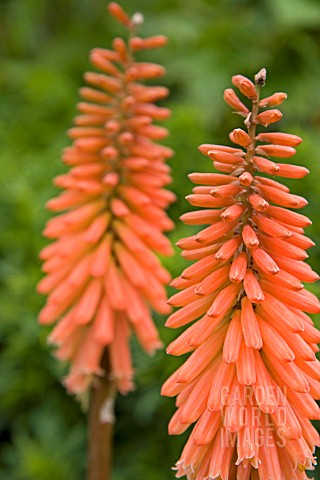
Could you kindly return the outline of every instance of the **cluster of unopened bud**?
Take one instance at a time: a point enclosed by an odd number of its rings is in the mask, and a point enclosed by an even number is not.
[[[283,163],[269,158],[291,159],[302,140],[297,135],[275,132],[256,132],[258,126],[267,126],[281,119],[281,112],[274,108],[285,100],[286,94],[280,92],[260,100],[261,89],[266,81],[266,72],[263,68],[255,77],[255,83],[242,75],[232,76],[232,83],[252,104],[250,110],[231,87],[224,91],[224,100],[243,118],[246,129],[236,128],[228,136],[236,146],[205,144],[198,149],[213,161],[213,167],[221,173],[194,173],[188,176],[196,185],[186,198],[190,204],[201,208],[182,215],[181,220],[188,225],[207,225],[202,230],[177,242],[184,258],[194,260],[171,285],[180,290],[169,301],[170,305],[180,308],[169,317],[166,325],[174,329],[192,323],[166,350],[173,355],[192,353],[183,364],[164,384],[162,394],[177,397],[177,410],[169,423],[169,434],[182,434],[191,424],[195,424],[176,466],[178,477],[185,476],[197,480],[222,478],[253,479],[294,479],[307,478],[301,473],[315,463],[312,453],[319,436],[309,421],[320,417],[319,409],[313,398],[318,398],[320,389],[319,376],[320,367],[315,356],[320,335],[306,313],[320,313],[318,299],[304,288],[303,282],[314,282],[319,277],[304,260],[308,257],[306,250],[315,244],[304,234],[304,230],[311,222],[306,216],[291,210],[303,208],[308,203],[305,199],[290,192],[287,186],[277,181],[273,177],[302,178],[309,173],[305,167]],[[273,432],[268,449],[263,449],[255,436],[259,431],[265,441],[268,437],[267,425],[270,420]],[[259,413],[259,420],[246,432],[243,417],[243,408],[246,418],[253,418],[255,408]],[[246,389],[252,393],[253,402],[245,407],[238,393]],[[279,445],[277,433],[280,422],[280,405],[284,413],[281,429],[285,441]],[[262,400],[258,392],[260,387],[270,393]],[[224,389],[228,389],[228,400],[219,394]]]

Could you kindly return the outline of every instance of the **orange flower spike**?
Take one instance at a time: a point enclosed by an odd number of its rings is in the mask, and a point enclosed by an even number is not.
[[[213,167],[223,173],[196,173],[188,175],[191,181],[198,184],[187,198],[191,204],[203,208],[183,215],[181,219],[187,224],[208,226],[192,236],[178,241],[184,258],[198,261],[188,267],[171,285],[182,290],[171,298],[172,305],[181,306],[168,320],[168,326],[175,328],[193,322],[169,347],[168,352],[177,355],[192,352],[189,358],[165,384],[163,393],[177,398],[177,411],[170,424],[170,434],[180,434],[193,423],[194,428],[176,466],[178,478],[185,476],[190,480],[218,479],[260,480],[297,479],[307,478],[303,471],[312,468],[315,461],[311,453],[319,440],[309,420],[320,418],[320,411],[314,399],[320,395],[320,365],[315,356],[320,335],[305,312],[318,313],[320,306],[315,296],[306,290],[302,282],[312,282],[320,278],[303,260],[307,258],[305,250],[314,245],[304,234],[304,228],[312,223],[307,217],[293,210],[306,206],[306,200],[291,193],[288,187],[263,174],[301,179],[309,172],[303,167],[272,162],[266,155],[290,158],[302,139],[294,135],[277,133],[257,133],[258,125],[267,125],[282,118],[279,110],[267,110],[261,113],[258,108],[278,105],[287,95],[278,93],[260,102],[260,93],[267,77],[264,68],[255,76],[255,83],[238,74],[232,81],[246,97],[252,100],[251,111],[243,109],[241,100],[228,88],[224,94],[227,103],[243,116],[246,129],[234,129],[228,138],[242,148],[205,144],[198,149],[213,161]]]
[[[164,210],[173,201],[174,195],[163,189],[171,180],[166,161],[173,154],[172,150],[154,142],[166,137],[167,129],[153,124],[153,119],[165,119],[171,114],[167,108],[155,106],[154,101],[167,97],[168,88],[142,85],[141,81],[162,76],[166,70],[160,65],[135,60],[133,51],[161,47],[167,42],[163,35],[146,38],[133,37],[142,18],[140,14],[129,17],[119,4],[112,2],[108,7],[110,13],[128,29],[129,41],[117,37],[113,42],[113,49],[93,48],[89,59],[98,72],[89,72],[84,75],[87,85],[79,90],[82,100],[78,105],[79,114],[75,119],[75,126],[67,132],[74,143],[63,151],[63,162],[72,169],[68,173],[57,177],[53,183],[66,191],[48,202],[46,207],[55,212],[66,211],[48,222],[44,235],[57,240],[42,251],[41,258],[45,261],[43,269],[48,275],[39,283],[38,292],[48,294],[48,300],[39,317],[40,323],[58,323],[49,339],[60,346],[56,356],[70,362],[71,368],[65,384],[70,392],[82,395],[90,387],[95,375],[103,373],[100,365],[105,351],[109,355],[110,373],[119,391],[125,393],[133,388],[129,340],[131,324],[145,352],[150,353],[162,345],[149,315],[150,306],[161,313],[168,312],[163,285],[170,281],[170,275],[160,264],[153,252],[158,252],[167,255],[171,253],[171,246],[162,232],[173,227]],[[217,214],[217,221],[222,221]]]

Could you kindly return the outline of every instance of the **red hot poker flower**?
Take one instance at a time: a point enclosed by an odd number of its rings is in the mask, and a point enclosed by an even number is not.
[[[173,225],[164,210],[174,199],[174,194],[162,188],[171,181],[170,170],[165,161],[174,154],[171,149],[157,143],[168,135],[166,128],[154,124],[154,120],[164,120],[171,114],[167,108],[157,106],[154,102],[167,97],[168,91],[164,86],[145,86],[143,80],[159,78],[166,72],[161,65],[135,60],[135,51],[160,47],[166,43],[166,38],[161,35],[144,39],[135,35],[137,17],[129,18],[118,4],[110,3],[109,12],[130,30],[128,44],[118,37],[113,41],[113,49],[96,48],[91,51],[91,63],[99,71],[85,73],[86,86],[80,89],[82,100],[78,105],[79,114],[74,121],[75,126],[67,132],[74,143],[63,152],[63,161],[70,169],[68,173],[57,177],[53,183],[65,191],[47,203],[48,210],[62,213],[48,222],[43,235],[55,241],[41,251],[46,277],[39,283],[38,292],[48,295],[48,300],[40,315],[40,324],[57,323],[48,340],[58,346],[56,356],[71,363],[71,370],[64,382],[70,392],[81,393],[87,389],[93,377],[102,373],[101,359],[107,348],[112,377],[116,379],[117,387],[123,394],[131,390],[133,373],[128,342],[131,329],[135,332],[143,348],[149,353],[160,347],[161,343],[150,315],[150,306],[160,313],[168,313],[164,286],[170,279],[169,273],[162,267],[155,253],[171,254],[171,246],[162,232],[171,229]]]
[[[313,469],[315,445],[319,445],[318,434],[309,419],[320,419],[320,412],[315,401],[320,395],[320,366],[315,356],[320,335],[307,314],[320,312],[318,299],[304,288],[303,282],[314,282],[318,277],[303,260],[308,257],[305,250],[314,245],[304,234],[304,230],[311,222],[307,217],[295,211],[306,204],[305,200],[291,193],[288,187],[276,181],[275,177],[301,178],[309,172],[303,167],[268,160],[267,156],[286,158],[282,148],[291,149],[302,141],[299,137],[289,134],[255,132],[258,124],[266,125],[280,119],[281,112],[269,109],[259,114],[259,107],[279,104],[286,94],[276,94],[265,101],[260,99],[263,70],[256,76],[256,84],[240,75],[233,77],[233,82],[253,103],[245,121],[247,131],[236,129],[229,136],[242,149],[205,144],[199,150],[214,161],[215,168],[225,173],[193,173],[189,178],[199,185],[187,199],[193,205],[204,208],[183,215],[181,220],[190,225],[208,225],[196,235],[178,241],[183,257],[197,261],[185,270],[171,285],[181,290],[168,301],[172,306],[181,307],[168,318],[167,326],[175,328],[193,323],[168,347],[168,353],[175,355],[191,353],[190,357],[164,384],[162,394],[177,397],[177,410],[169,424],[169,434],[179,434],[195,424],[176,467],[178,477],[186,476],[189,480],[293,480],[308,479],[304,470]],[[233,108],[239,106],[239,114],[244,115],[243,103],[227,88],[226,102]],[[273,143],[258,145],[256,141]]]

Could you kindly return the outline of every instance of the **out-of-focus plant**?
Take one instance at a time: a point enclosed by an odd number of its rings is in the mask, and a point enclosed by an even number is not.
[[[46,275],[38,285],[38,292],[49,296],[40,314],[40,323],[46,325],[58,322],[49,337],[49,341],[57,346],[55,357],[72,365],[64,382],[69,392],[82,396],[89,393],[90,397],[89,431],[89,479],[106,479],[110,473],[110,438],[115,390],[126,393],[133,389],[133,372],[129,342],[132,329],[145,351],[151,354],[162,345],[151,317],[150,307],[160,313],[168,313],[165,286],[170,279],[170,275],[162,266],[155,253],[171,254],[171,244],[162,232],[172,229],[172,222],[164,211],[174,199],[174,194],[162,188],[171,181],[170,168],[164,163],[173,153],[170,148],[154,143],[168,136],[168,130],[152,122],[165,119],[171,114],[167,108],[156,106],[155,102],[168,96],[168,88],[160,86],[146,86],[141,82],[162,77],[166,70],[160,65],[135,59],[138,51],[162,47],[167,39],[161,35],[142,39],[135,33],[143,18],[139,12],[130,18],[117,3],[109,3],[109,12],[128,29],[128,43],[117,37],[113,42],[113,49],[92,49],[90,62],[101,73],[89,72],[84,75],[87,85],[79,90],[83,100],[78,106],[79,113],[68,133],[74,144],[64,150],[63,161],[70,169],[68,173],[55,177],[54,184],[64,190],[59,196],[47,202],[47,208],[54,212],[63,212],[48,221],[43,235],[54,241],[44,248],[40,254]]]

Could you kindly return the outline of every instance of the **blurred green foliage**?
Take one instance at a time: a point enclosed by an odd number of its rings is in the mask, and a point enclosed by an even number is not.
[[[59,382],[64,370],[52,357],[46,342],[47,332],[37,326],[36,318],[43,301],[34,291],[41,274],[38,252],[45,243],[40,234],[48,215],[43,206],[46,200],[54,195],[51,178],[65,169],[60,161],[60,150],[69,143],[63,132],[71,125],[83,72],[89,67],[88,52],[94,46],[109,46],[113,36],[123,32],[106,13],[106,0],[0,0],[0,52],[1,64],[0,87],[1,201],[0,272],[1,291],[0,296],[0,471],[2,480],[73,480],[84,478],[86,419],[79,405],[67,395]],[[179,198],[169,213],[177,223],[177,230],[170,235],[173,241],[191,233],[191,228],[183,226],[177,217],[189,208],[184,197],[192,189],[186,175],[192,171],[211,169],[210,161],[198,153],[197,146],[203,142],[226,143],[228,131],[241,124],[222,100],[223,89],[230,86],[230,75],[241,73],[252,77],[263,65],[269,70],[265,95],[278,91],[287,91],[288,99],[282,109],[284,117],[280,125],[281,130],[301,135],[305,141],[298,150],[296,163],[306,165],[312,172],[304,181],[288,182],[294,192],[307,196],[310,203],[304,212],[315,221],[309,231],[310,237],[320,240],[320,226],[317,213],[320,209],[319,183],[320,135],[320,4],[317,0],[144,0],[123,0],[122,4],[130,13],[139,9],[145,16],[143,35],[165,33],[170,41],[165,49],[144,56],[166,65],[168,72],[165,82],[171,89],[171,98],[164,103],[172,109],[172,118],[166,123],[172,133],[167,143],[177,152],[171,163],[174,178],[173,187]],[[170,468],[178,458],[185,437],[167,438],[166,424],[174,409],[173,401],[159,397],[160,385],[182,360],[167,357],[163,351],[149,359],[133,341],[136,370],[137,390],[127,397],[118,397],[115,442],[114,480],[147,478],[158,480],[174,478]],[[178,275],[185,263],[178,255],[164,261],[174,276]],[[164,318],[156,318],[165,345],[178,334],[163,328]],[[311,252],[310,264],[319,269],[319,244]]]

